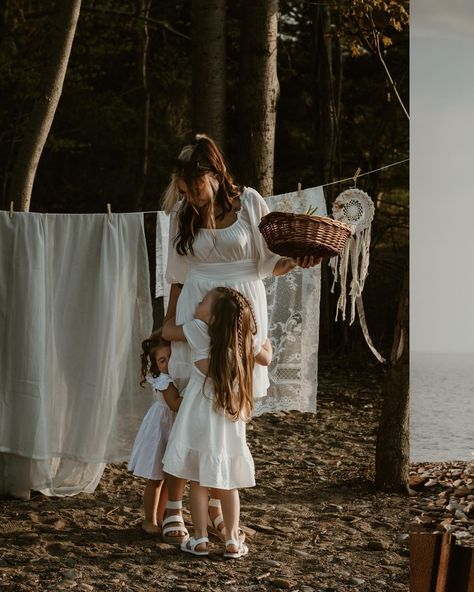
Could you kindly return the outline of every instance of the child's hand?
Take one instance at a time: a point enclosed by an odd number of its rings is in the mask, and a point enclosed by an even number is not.
[[[272,357],[272,348],[270,340],[267,338],[263,344],[259,352],[255,357],[255,361],[259,364],[265,366],[271,365]]]

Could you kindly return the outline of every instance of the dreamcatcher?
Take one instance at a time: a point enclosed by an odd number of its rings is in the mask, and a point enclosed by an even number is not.
[[[354,233],[347,241],[342,255],[331,258],[330,265],[333,271],[334,279],[331,291],[334,292],[336,283],[340,280],[340,293],[337,304],[336,321],[340,311],[344,321],[346,317],[347,291],[348,291],[347,280],[349,267],[351,271],[351,279],[349,291],[350,303],[350,325],[354,322],[357,309],[362,330],[367,343],[372,351],[379,361],[384,362],[383,358],[374,347],[368,332],[362,300],[362,293],[368,272],[370,251],[371,225],[374,215],[375,208],[372,200],[366,192],[354,187],[341,193],[333,203],[332,213],[334,219],[348,224],[353,227]]]

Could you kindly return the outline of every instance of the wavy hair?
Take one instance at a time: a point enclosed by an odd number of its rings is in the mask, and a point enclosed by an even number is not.
[[[159,376],[160,372],[158,368],[153,354],[159,347],[170,347],[171,343],[162,337],[162,329],[153,331],[150,337],[142,341],[142,354],[140,355],[141,363],[141,375],[140,386],[143,387],[146,382],[146,374],[151,373],[153,377]]]
[[[215,220],[223,218],[232,208],[232,201],[242,193],[242,187],[235,184],[234,180],[226,165],[223,154],[215,142],[205,134],[196,134],[195,143],[184,147],[176,160],[170,182],[163,196],[163,209],[169,212],[176,206],[178,215],[178,231],[174,239],[174,245],[179,255],[193,254],[193,243],[200,228],[215,228]],[[204,213],[186,198],[177,205],[179,197],[178,180],[185,182],[191,195],[198,195],[200,183],[205,175],[210,175],[214,191],[214,198]],[[222,212],[216,217],[214,212],[216,203],[220,205]]]
[[[212,307],[212,316],[209,324],[210,346],[208,377],[212,379],[214,386],[214,409],[218,412],[222,412],[234,422],[240,419],[249,420],[253,410],[253,372],[254,366],[253,337],[256,333],[256,323],[252,308],[248,300],[236,290],[225,287],[218,287],[211,291],[215,297]]]

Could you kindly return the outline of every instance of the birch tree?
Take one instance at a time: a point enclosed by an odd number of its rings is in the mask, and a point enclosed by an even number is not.
[[[15,208],[24,211],[29,211],[33,186],[37,169],[55,114],[62,92],[63,86],[81,7],[81,0],[58,0],[56,17],[53,23],[53,30],[50,55],[43,74],[39,95],[32,112],[22,141],[17,155],[10,187],[10,201],[14,202]]]

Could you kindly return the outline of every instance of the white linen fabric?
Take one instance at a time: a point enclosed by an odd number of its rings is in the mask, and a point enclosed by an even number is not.
[[[167,405],[161,392],[167,389],[173,381],[169,374],[161,373],[157,378],[147,374],[146,380],[155,390],[154,402],[143,419],[136,437],[128,465],[128,470],[137,476],[155,480],[163,480],[165,476],[163,470],[163,457],[169,437],[176,415]]]
[[[176,322],[179,326],[193,319],[196,306],[209,291],[218,286],[228,286],[237,290],[249,299],[253,307],[257,324],[257,333],[256,340],[261,346],[267,337],[267,309],[264,285],[261,279],[271,273],[279,257],[268,249],[258,229],[258,224],[262,216],[269,212],[264,199],[254,190],[246,187],[241,196],[241,208],[236,221],[229,227],[222,229],[201,229],[195,239],[193,246],[194,253],[183,256],[178,254],[173,244],[177,231],[176,213],[182,202],[178,202],[170,216],[169,243],[166,279],[169,283],[179,283],[183,285],[176,307]],[[186,385],[192,370],[189,345],[183,342],[173,342],[169,370],[181,391]],[[254,397],[265,396],[269,384],[267,367],[256,365],[254,373]]]
[[[254,463],[246,441],[246,424],[241,420],[233,421],[213,409],[214,393],[211,380],[206,380],[204,374],[195,366],[194,362],[207,358],[209,354],[210,341],[206,323],[198,319],[193,319],[183,326],[184,333],[191,350],[192,369],[190,378],[185,390],[182,403],[170,436],[163,461],[165,472],[188,480],[197,481],[201,486],[230,489],[255,486],[255,474]]]
[[[265,412],[296,410],[316,413],[319,325],[319,312],[321,288],[321,266],[305,270],[298,268],[283,276],[275,277],[270,275],[278,256],[266,256],[266,267],[264,273],[269,275],[263,280],[267,311],[268,334],[275,354],[269,370],[270,386],[265,397],[258,396],[264,389],[256,393],[254,415],[258,416]],[[216,285],[229,285],[239,290],[239,283],[252,266],[239,259],[238,249],[232,250],[232,261],[227,265],[224,250],[220,248],[218,254],[213,252],[214,242],[208,238],[205,261],[219,255],[224,264],[205,266],[194,269],[195,263],[191,264],[191,283],[184,294],[190,295],[187,307],[188,321],[194,313],[194,309],[204,293]],[[248,241],[254,236],[262,250],[268,251],[258,230],[259,218],[269,211],[280,211],[304,213],[310,208],[316,208],[316,215],[326,216],[327,212],[322,186],[266,198],[262,207],[260,203],[252,218],[253,227],[247,230]],[[161,218],[157,232],[157,250],[160,242],[169,242],[168,272],[157,291],[157,297],[169,291],[169,283],[183,283],[188,274],[187,259],[173,253],[172,241],[176,233],[176,220],[174,214]],[[261,302],[260,289],[256,293],[247,293],[252,303]],[[237,243],[239,226],[235,223],[228,231]],[[162,259],[156,272],[162,279],[166,266]],[[216,278],[210,283],[205,273],[213,269]],[[216,240],[223,240],[222,231],[216,231]],[[160,248],[156,260],[162,258],[164,249]],[[186,345],[177,344],[176,351],[182,348],[186,351]],[[183,353],[182,359],[189,363]],[[166,220],[170,228],[166,229]],[[261,315],[265,309],[261,306]]]
[[[15,213],[11,219],[7,212],[0,212],[0,440],[0,492],[28,498],[30,489],[37,489],[52,495],[72,495],[81,491],[94,491],[106,463],[126,460],[140,421],[151,402],[150,396],[139,387],[140,363],[140,342],[151,332],[152,314],[147,256],[142,214],[99,214],[87,215]]]

